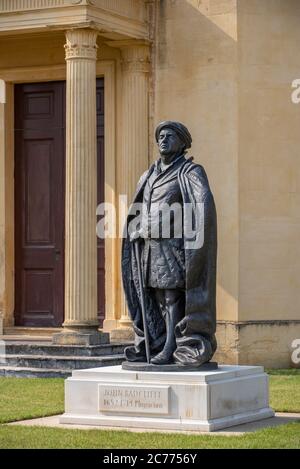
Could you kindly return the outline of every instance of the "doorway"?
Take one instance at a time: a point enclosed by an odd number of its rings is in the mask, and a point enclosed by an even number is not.
[[[65,186],[65,81],[15,85],[15,322],[16,326],[33,327],[60,327],[64,320],[64,272]],[[100,77],[97,81],[97,148],[98,204],[104,200],[104,79]],[[104,242],[98,239],[98,310],[99,326],[103,326],[105,301]]]

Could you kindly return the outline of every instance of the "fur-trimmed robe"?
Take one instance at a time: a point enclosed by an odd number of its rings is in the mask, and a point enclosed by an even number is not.
[[[193,204],[194,227],[203,227],[204,233],[204,239],[201,247],[191,249],[191,240],[184,234],[186,282],[185,283],[185,313],[183,318],[176,326],[175,331],[177,347],[173,355],[175,363],[186,365],[200,366],[211,359],[217,347],[215,336],[216,324],[216,267],[217,245],[217,226],[215,205],[204,168],[188,159],[183,162],[178,172],[178,180],[184,203]],[[128,307],[135,333],[135,345],[126,349],[125,354],[128,361],[146,361],[142,314],[140,299],[140,287],[133,243],[129,240],[127,227],[134,215],[129,211],[126,226],[127,237],[123,239],[122,252],[122,272],[123,284]],[[165,322],[152,295],[145,288],[146,315],[150,344],[151,355],[156,355],[163,347],[165,340]],[[143,201],[143,191],[147,180],[154,168],[153,164],[141,177],[133,201],[135,203]],[[196,208],[197,203],[203,203],[204,210],[200,212]],[[183,210],[183,220],[185,220],[185,210]]]

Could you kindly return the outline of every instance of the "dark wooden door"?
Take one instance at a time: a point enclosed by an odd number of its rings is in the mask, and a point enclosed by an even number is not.
[[[65,82],[47,82],[47,83],[15,85],[15,319],[16,325],[31,327],[60,327],[64,319],[64,231],[65,227],[64,208],[65,184]],[[98,152],[98,200],[102,201],[104,197],[104,139],[103,80],[98,80],[97,84]],[[104,244],[98,241],[98,299],[99,321],[102,325],[104,314]]]
[[[104,118],[104,79],[100,77],[97,81],[96,95],[97,99],[97,177],[98,181],[97,190],[97,204],[104,202],[105,198],[104,191]],[[98,315],[100,326],[102,326],[105,315],[105,265],[104,240],[97,238],[97,245],[98,269]]]
[[[47,327],[61,326],[64,315],[64,196],[65,136],[65,82],[50,82],[48,83],[16,85],[15,90],[15,252],[16,259],[15,286],[15,315],[16,325]]]

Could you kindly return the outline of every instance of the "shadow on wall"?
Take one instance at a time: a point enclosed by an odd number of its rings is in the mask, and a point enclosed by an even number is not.
[[[157,15],[157,23],[158,27],[156,53],[155,122],[167,119],[179,120],[185,123],[190,130],[193,138],[192,154],[197,162],[203,165],[207,172],[217,204],[219,249],[218,254],[218,318],[237,320],[238,280],[238,171],[237,166],[238,132],[237,115],[238,111],[237,92],[237,69],[236,14],[235,1],[220,2],[189,0],[160,0]]]

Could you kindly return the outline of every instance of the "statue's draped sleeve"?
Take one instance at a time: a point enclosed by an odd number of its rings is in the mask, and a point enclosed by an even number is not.
[[[202,242],[194,245],[188,233],[184,232],[186,278],[185,301],[185,316],[177,325],[175,330],[177,346],[174,356],[176,363],[200,365],[212,358],[217,346],[215,337],[216,325],[216,273],[217,239],[217,222],[215,204],[204,169],[199,165],[191,163],[183,166],[179,174],[179,181],[184,203],[191,204],[194,223],[194,227],[197,231],[196,235]],[[192,213],[184,209],[184,218]],[[183,227],[187,225],[186,220]]]

